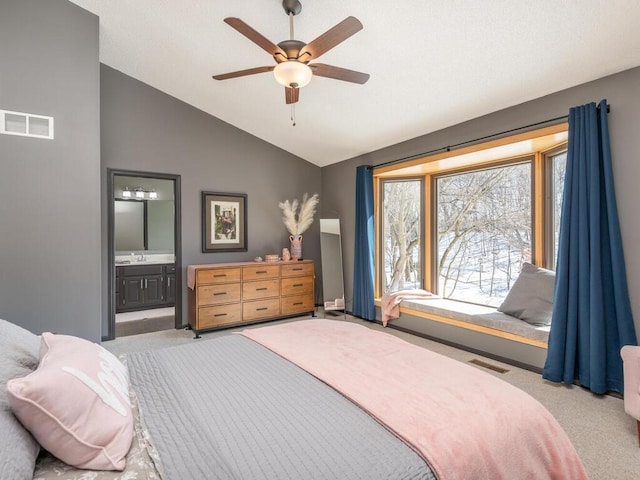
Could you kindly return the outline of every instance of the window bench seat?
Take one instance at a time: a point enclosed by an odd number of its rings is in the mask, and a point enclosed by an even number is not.
[[[535,326],[517,318],[500,312],[495,308],[439,298],[433,299],[421,299],[403,300],[400,305],[400,311],[411,315],[445,323],[528,344],[546,349],[549,335],[550,326]],[[389,323],[393,325],[393,319]]]

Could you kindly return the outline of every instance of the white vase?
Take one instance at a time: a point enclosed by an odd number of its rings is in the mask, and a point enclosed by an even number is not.
[[[302,241],[303,237],[301,234],[289,236],[291,245],[290,251],[291,255],[291,259],[295,261],[302,259]]]

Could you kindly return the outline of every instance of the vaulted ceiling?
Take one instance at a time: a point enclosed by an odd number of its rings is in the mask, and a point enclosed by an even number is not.
[[[295,38],[308,43],[348,16],[356,16],[365,28],[320,57],[321,62],[371,74],[368,83],[361,85],[315,76],[300,92],[300,100],[295,106],[296,126],[291,125],[291,107],[285,104],[284,88],[276,83],[271,72],[222,81],[213,80],[211,75],[276,64],[271,56],[222,21],[227,17],[238,17],[274,43],[289,39],[289,20],[279,0],[111,0],[71,0],[100,17],[100,58],[101,62],[319,166],[328,165],[579,84],[640,65],[640,3],[636,0],[491,0],[403,0],[301,0],[302,12],[294,18]]]

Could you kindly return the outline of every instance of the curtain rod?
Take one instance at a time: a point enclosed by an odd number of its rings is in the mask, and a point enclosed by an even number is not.
[[[542,121],[492,134],[474,139],[438,148],[417,154],[385,162],[375,165],[367,167],[367,170],[380,167],[424,157],[424,156],[444,151],[449,152],[451,149],[493,138],[502,136],[506,134],[553,122],[555,122],[568,119],[568,115],[562,116]],[[610,105],[607,103],[607,113],[610,113]],[[597,107],[598,111],[601,107]]]

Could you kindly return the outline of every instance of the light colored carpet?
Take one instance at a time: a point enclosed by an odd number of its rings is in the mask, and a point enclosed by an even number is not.
[[[611,396],[597,396],[580,387],[560,385],[543,380],[539,374],[506,364],[413,335],[347,316],[347,320],[395,335],[409,342],[466,363],[474,358],[509,370],[502,374],[482,367],[474,366],[492,374],[527,392],[547,407],[568,434],[583,462],[591,480],[628,480],[640,478],[640,455],[635,420],[625,414],[622,400]],[[102,344],[116,355],[136,351],[142,351],[195,342],[192,330],[166,330],[146,334],[119,338]],[[227,334],[247,327],[204,333],[203,339]],[[297,318],[271,323],[277,323],[298,320]],[[328,317],[339,320],[343,318]]]

